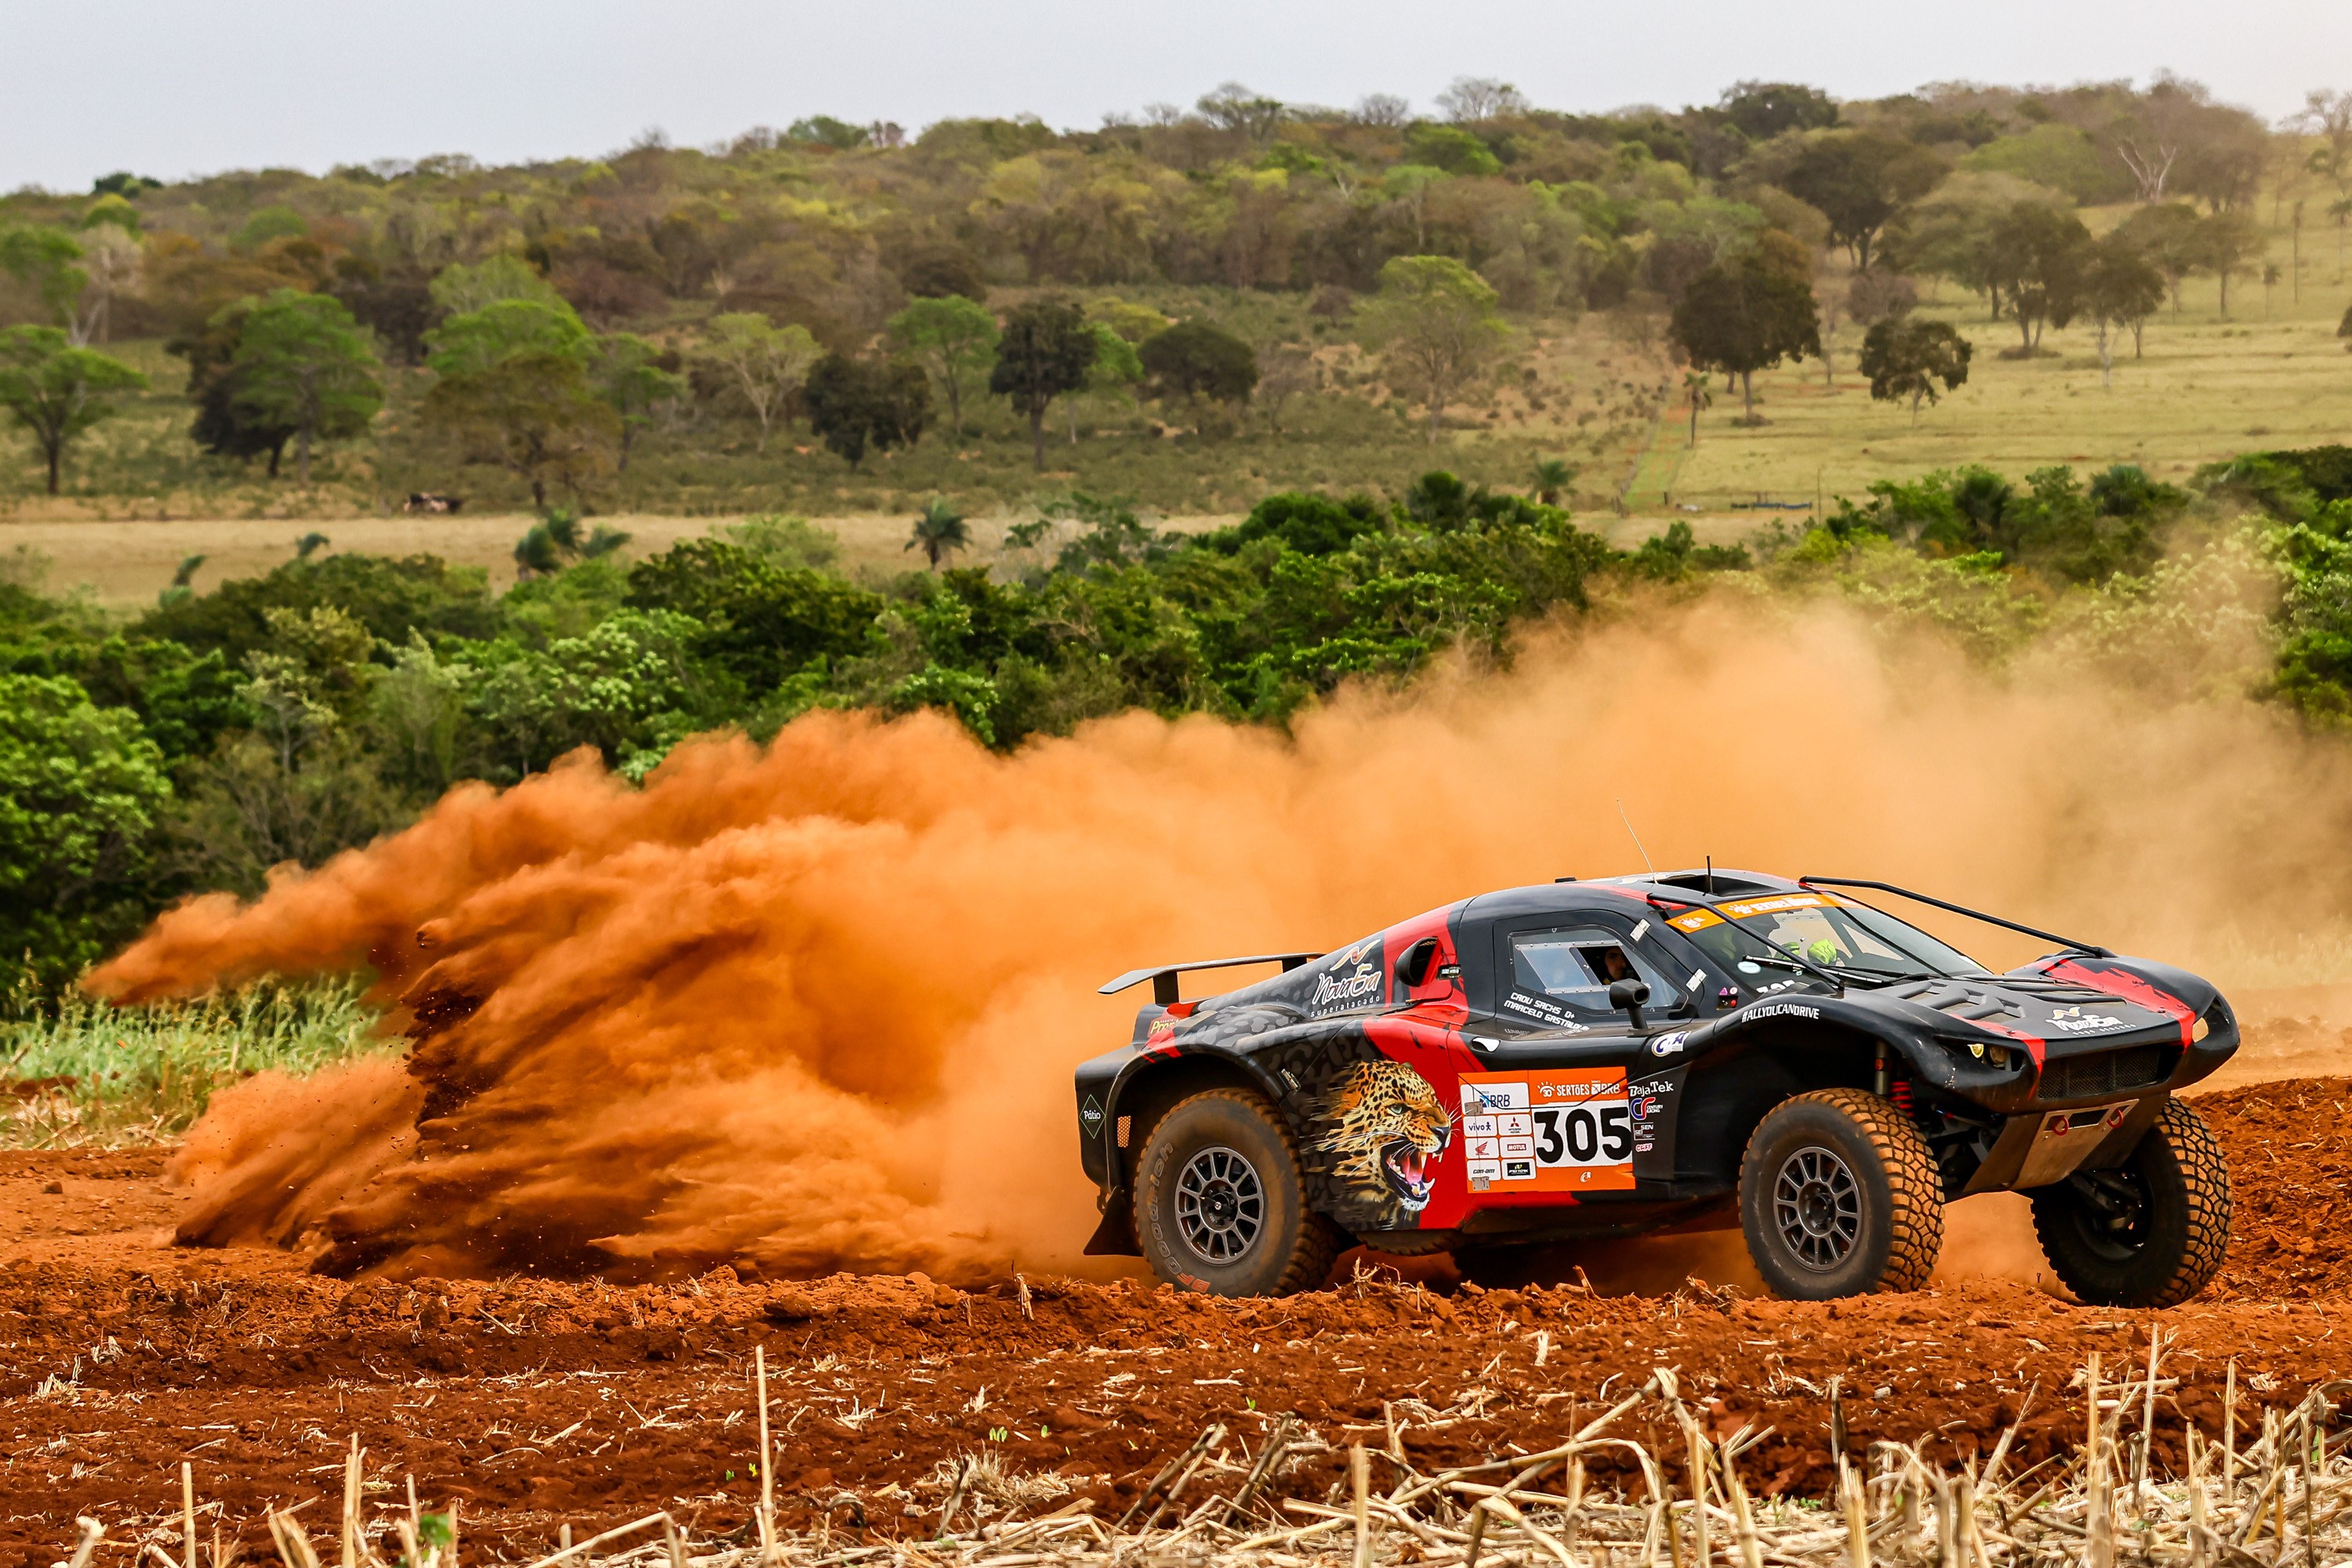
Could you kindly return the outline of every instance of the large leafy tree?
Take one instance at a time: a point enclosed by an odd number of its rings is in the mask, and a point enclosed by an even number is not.
[[[308,486],[314,442],[360,435],[383,403],[379,361],[369,340],[343,302],[331,296],[278,289],[246,311],[232,367],[232,401],[260,423],[291,430],[296,447],[298,482]]]
[[[1014,309],[1004,320],[989,383],[991,393],[1007,397],[1016,411],[1028,418],[1032,436],[1034,467],[1044,468],[1044,418],[1054,398],[1083,389],[1100,353],[1097,338],[1079,308],[1066,300],[1042,298]]]
[[[1859,361],[1860,371],[1869,381],[1873,399],[1893,402],[1909,401],[1915,425],[1921,403],[1938,400],[1937,382],[1948,391],[1966,383],[1973,345],[1948,323],[1904,317],[1882,320],[1868,329]]]
[[[909,363],[832,354],[818,362],[807,375],[803,395],[812,430],[855,470],[867,450],[910,445],[919,438],[929,414],[929,384],[922,369]]]
[[[110,395],[146,386],[146,376],[100,352],[72,345],[62,329],[20,325],[0,332],[0,405],[34,440],[45,461],[48,494],[59,493],[63,456],[68,446],[98,423],[120,411]]]
[[[1190,319],[1144,340],[1139,352],[1141,366],[1164,393],[1233,405],[1244,403],[1259,381],[1255,353],[1246,342],[1211,322]]]
[[[572,492],[613,464],[620,418],[597,393],[587,374],[594,340],[568,304],[509,298],[449,320],[429,335],[429,364],[439,377],[424,402],[426,420],[462,442],[469,460],[504,468],[529,486],[537,510],[547,510],[549,486],[561,483]]]
[[[994,318],[975,300],[956,294],[942,297],[918,299],[891,319],[887,331],[894,346],[921,365],[948,400],[953,427],[960,437],[966,430],[961,405],[961,391],[990,366],[1001,334]]]
[[[1939,156],[1906,140],[1876,132],[1839,130],[1822,132],[1805,144],[1783,179],[1786,190],[1820,210],[1829,221],[1831,238],[1847,248],[1858,271],[1869,271],[1878,235],[1909,205],[1928,194],[1947,171]]]
[[[95,706],[80,685],[68,678],[0,674],[0,964],[29,957],[37,982],[51,985],[67,980],[135,930],[150,910],[144,883],[153,828],[172,793],[162,754],[130,709]]]
[[[262,416],[238,399],[235,368],[246,318],[260,299],[247,295],[223,306],[201,325],[167,342],[166,352],[186,360],[189,367],[187,395],[196,410],[190,435],[201,448],[215,455],[243,459],[267,458],[268,478],[277,479],[283,451],[296,433],[289,425]]]
[[[1367,342],[1380,351],[1384,370],[1391,382],[1423,403],[1428,412],[1428,440],[1438,441],[1445,405],[1486,371],[1507,339],[1496,292],[1471,268],[1447,256],[1413,256],[1392,258],[1380,271],[1380,293],[1360,313]]]
[[[2127,327],[2133,333],[2137,358],[2140,333],[2145,322],[2164,303],[2168,283],[2157,266],[2120,231],[2094,242],[2087,252],[2080,283],[2081,310],[2095,325],[2104,386],[2112,384],[2113,332]]]
[[[1821,352],[1818,309],[1808,279],[1771,249],[1761,247],[1712,264],[1694,279],[1672,313],[1670,331],[1696,367],[1738,376],[1743,387],[1743,423],[1755,423],[1752,384],[1753,372]]]
[[[2020,203],[1992,226],[1987,258],[1989,276],[2004,299],[2021,331],[2020,356],[2030,356],[2038,351],[2044,324],[2065,327],[2080,304],[2082,279],[2093,242],[2086,228],[2074,215],[2038,204]]]
[[[795,323],[780,327],[759,312],[733,312],[713,316],[707,324],[705,340],[692,352],[696,361],[709,367],[750,409],[760,423],[761,450],[790,395],[800,390],[822,352],[809,330]]]

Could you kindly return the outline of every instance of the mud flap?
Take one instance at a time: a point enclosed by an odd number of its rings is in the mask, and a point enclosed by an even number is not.
[[[1140,1256],[1139,1245],[1134,1230],[1132,1202],[1126,1189],[1114,1189],[1104,1195],[1102,1219],[1082,1250],[1084,1256]]]

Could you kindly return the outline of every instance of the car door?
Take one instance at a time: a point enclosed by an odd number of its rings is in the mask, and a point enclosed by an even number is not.
[[[1641,1071],[1651,1038],[1689,1018],[1688,984],[1652,920],[1593,910],[1498,921],[1492,933],[1494,978],[1491,1011],[1472,1025],[1483,1070],[1461,1075],[1465,1169],[1472,1193],[1587,1194],[1633,1190],[1635,1130],[1628,1076]],[[1611,984],[1624,977],[1646,981],[1654,997],[1639,1027],[1607,998]]]

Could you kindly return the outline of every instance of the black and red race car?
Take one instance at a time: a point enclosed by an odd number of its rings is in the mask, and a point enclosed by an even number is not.
[[[2199,1292],[2221,1265],[2231,1209],[2227,1173],[2213,1134],[2176,1091],[2212,1072],[2236,1050],[2239,1027],[2217,988],[2194,975],[1874,882],[1707,869],[1512,888],[1452,903],[1328,953],[1278,953],[1136,970],[1102,988],[1154,984],[1129,1044],[1081,1066],[1076,1086],[1085,1169],[1099,1188],[1103,1219],[1088,1251],[1142,1256],[1163,1280],[1229,1296],[1314,1289],[1351,1238],[1394,1256],[1451,1251],[1466,1268],[1507,1247],[1664,1231],[1740,1227],[1760,1274],[1782,1296],[1810,1300],[1924,1285],[1940,1250],[1944,1204],[1987,1190],[2026,1190],[2048,1261],[2078,1298],[2106,1305],[2170,1305]],[[1857,894],[1891,893],[2063,945],[2026,966],[1998,974]],[[1221,995],[1180,1000],[1183,971],[1279,963],[1281,973]]]

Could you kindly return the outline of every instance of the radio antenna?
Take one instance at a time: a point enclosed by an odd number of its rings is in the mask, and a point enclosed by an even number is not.
[[[1714,896],[1716,890],[1713,886],[1712,863],[1711,853],[1706,857],[1706,890],[1709,896]]]
[[[1654,868],[1640,840],[1637,832],[1633,828],[1621,798],[1615,800],[1622,821],[1626,826],[1629,834],[1644,861],[1646,870],[1654,876]]]

